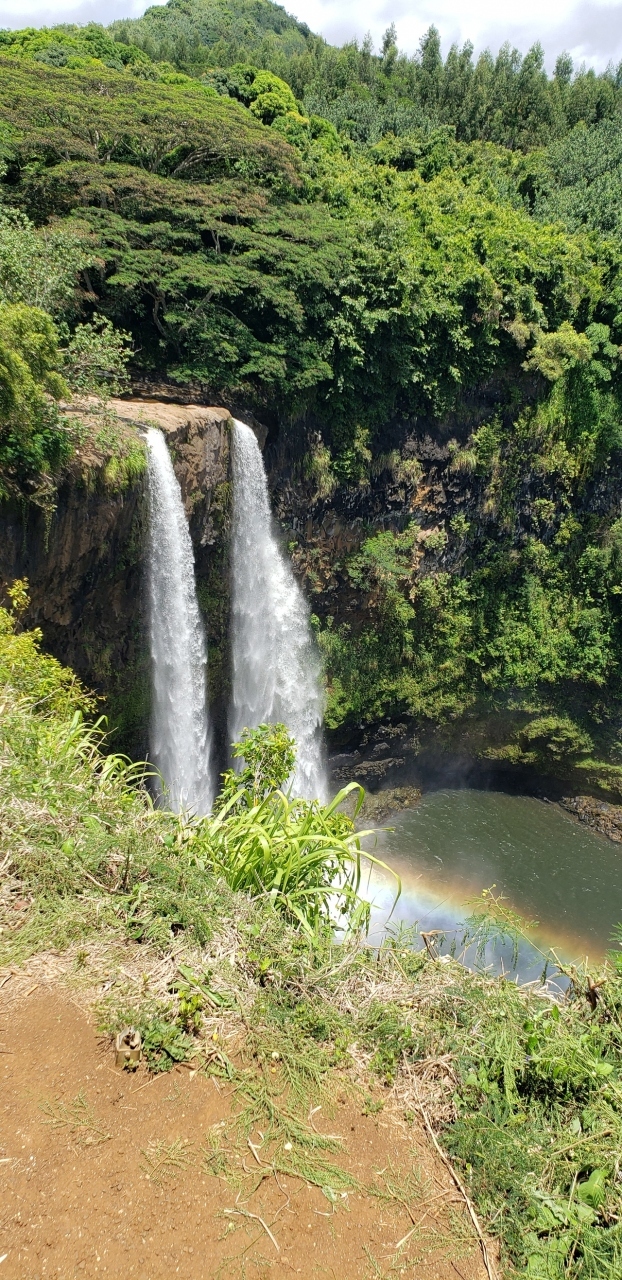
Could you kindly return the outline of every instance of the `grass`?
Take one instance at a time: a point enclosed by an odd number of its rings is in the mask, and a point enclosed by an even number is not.
[[[367,1255],[373,1274],[384,1276],[404,1274],[426,1262],[428,1266],[452,1259],[456,1261],[473,1255],[477,1247],[477,1240],[468,1222],[452,1213],[452,1206],[460,1202],[460,1198],[450,1186],[439,1190],[437,1184],[421,1173],[419,1162],[413,1160],[410,1166],[397,1167],[391,1162],[378,1172],[371,1191],[381,1205],[392,1206],[400,1204],[412,1224],[398,1240],[391,1240],[388,1232],[382,1260],[376,1259],[370,1250]],[[444,1226],[438,1220],[438,1211],[441,1205],[450,1209]]]
[[[149,1179],[157,1184],[161,1183],[166,1179],[174,1178],[178,1173],[190,1167],[194,1160],[192,1143],[179,1138],[168,1144],[161,1140],[154,1140],[148,1143],[146,1148],[141,1153],[141,1166],[143,1171]]]
[[[97,483],[109,492],[119,492],[137,482],[146,472],[147,461],[145,445],[137,431],[121,420],[105,397],[92,397],[82,398],[78,395],[67,408],[65,419],[69,436],[74,447],[73,467],[81,470],[85,484]]]
[[[39,1106],[45,1117],[45,1122],[54,1128],[67,1130],[75,1140],[82,1145],[98,1145],[108,1140],[110,1135],[97,1120],[93,1109],[81,1090],[74,1099],[68,1102],[61,1099],[45,1100]]]
[[[226,1081],[234,1116],[225,1131],[211,1134],[202,1153],[149,1147],[144,1157],[159,1177],[191,1158],[244,1192],[266,1177],[292,1175],[340,1197],[356,1184],[343,1165],[341,1142],[329,1115],[336,1095],[356,1097],[368,1116],[392,1116],[406,1128],[424,1116],[452,1161],[484,1227],[499,1239],[504,1273],[524,1273],[534,1280],[619,1280],[622,1268],[622,962],[615,954],[597,972],[569,968],[557,993],[467,971],[455,959],[429,956],[415,932],[394,931],[376,951],[367,945],[356,892],[360,850],[338,809],[304,805],[288,796],[273,776],[264,789],[240,774],[213,818],[199,824],[153,810],[140,771],[123,759],[103,755],[102,728],[85,724],[94,707],[73,677],[39,652],[37,637],[22,632],[8,613],[0,615],[0,965],[44,966],[99,1005],[100,1025],[110,1033],[131,1022],[141,1029],[150,1070],[166,1070],[182,1059]],[[321,848],[329,860],[348,855],[350,930],[338,942],[332,929],[333,895],[318,867]],[[523,926],[490,894],[475,911],[468,936],[485,941],[493,929],[514,937]],[[75,1134],[99,1131],[84,1099],[48,1104],[49,1121]],[[381,1191],[399,1205],[417,1190],[387,1170]],[[400,1270],[408,1249],[434,1249],[424,1222],[396,1252]],[[302,866],[291,850],[310,850],[310,912],[304,920]],[[271,874],[282,856],[285,872],[277,885],[261,867],[260,849]]]

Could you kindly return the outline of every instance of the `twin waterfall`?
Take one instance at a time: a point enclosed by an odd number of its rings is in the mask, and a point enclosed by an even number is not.
[[[207,650],[204,630],[196,596],[193,549],[179,486],[164,436],[159,430],[147,429],[149,515],[148,594],[152,685],[151,757],[167,788],[166,802],[176,813],[186,809],[202,814],[209,812],[213,798],[206,678]]]
[[[293,782],[293,794],[306,798],[325,798],[321,735],[323,709],[319,666],[311,637],[307,606],[288,561],[282,555],[273,531],[266,476],[262,456],[254,432],[242,422],[233,421],[232,632],[233,693],[229,728],[230,741],[238,740],[244,726],[254,727],[261,723],[283,722],[296,740],[297,759]]]
[[[319,666],[312,640],[306,603],[274,535],[263,459],[253,430],[236,420],[232,435],[233,492],[232,567],[232,653],[233,685],[229,725],[230,741],[238,740],[243,728],[281,721],[296,739],[297,762],[292,784],[293,793],[306,798],[325,798],[326,788],[322,759],[322,701]],[[192,546],[182,499],[164,436],[158,429],[147,430],[149,507],[148,601],[153,691],[151,757],[165,782],[167,805],[176,812],[188,810],[201,814],[209,812],[215,794],[206,682],[207,644],[196,595]]]

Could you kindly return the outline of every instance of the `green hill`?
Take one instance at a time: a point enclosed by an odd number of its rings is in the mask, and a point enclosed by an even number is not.
[[[269,0],[170,0],[166,5],[150,7],[141,19],[117,21],[108,29],[115,39],[140,47],[151,59],[169,61],[193,75],[247,61],[272,71],[287,81],[308,112],[322,115],[359,142],[375,142],[386,132],[402,134],[417,126],[454,125],[458,137],[466,141],[482,139],[526,150],[565,135],[581,121],[591,125],[617,114],[621,99],[621,73],[611,68],[599,75],[582,67],[576,73],[568,54],[560,54],[552,78],[545,73],[543,50],[536,44],[525,56],[505,44],[495,58],[485,50],[475,60],[472,45],[453,46],[443,60],[438,31],[432,26],[411,58],[398,50],[395,26],[388,27],[381,50],[375,53],[370,41],[346,43],[341,49],[330,45]]]
[[[164,6],[154,5],[140,18],[135,20],[122,19],[110,25],[109,30],[114,39],[139,46],[155,61],[169,61],[197,75],[207,67],[232,65],[237,62],[258,61],[259,66],[270,66],[274,59],[286,60],[303,55],[314,46],[315,40],[306,24],[298,22],[281,6],[266,0],[172,0]]]

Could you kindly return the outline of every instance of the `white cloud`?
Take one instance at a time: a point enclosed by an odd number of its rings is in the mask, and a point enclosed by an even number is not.
[[[618,0],[605,0],[601,3],[582,0],[576,5],[565,0],[551,0],[544,6],[541,0],[524,0],[519,4],[500,6],[487,0],[472,0],[467,7],[462,0],[420,0],[416,6],[409,0],[380,0],[362,5],[356,0],[289,0],[287,7],[314,30],[320,31],[331,41],[339,42],[356,36],[360,40],[369,29],[378,48],[386,27],[393,21],[397,28],[399,46],[411,53],[417,49],[421,37],[432,23],[439,29],[445,52],[453,41],[461,44],[470,39],[477,52],[489,46],[495,53],[506,40],[524,52],[539,39],[544,48],[547,64],[551,69],[558,53],[567,49],[579,64],[583,60],[599,69],[605,67],[609,61],[622,59],[622,6]]]
[[[106,25],[118,18],[140,16],[147,6],[143,0],[74,0],[23,0],[20,4],[13,0],[0,0],[0,27],[18,29],[28,26],[51,26],[61,22],[80,23],[96,22]]]
[[[597,69],[622,59],[622,5],[619,0],[549,0],[545,6],[541,0],[525,0],[503,8],[489,0],[471,0],[468,6],[461,0],[421,0],[415,5],[412,0],[368,0],[364,5],[358,0],[285,0],[285,7],[332,42],[339,43],[354,37],[362,39],[369,30],[377,48],[380,44],[383,32],[392,21],[397,25],[399,46],[410,53],[415,51],[423,34],[432,23],[439,27],[445,52],[452,42],[472,41],[477,51],[489,46],[495,52],[506,39],[524,52],[538,39],[545,49],[547,65],[552,69],[557,53],[567,49],[579,64],[583,60]],[[144,0],[21,0],[0,0],[0,26],[16,28],[26,25],[50,25],[62,21],[107,23],[124,16],[139,16],[146,7]]]

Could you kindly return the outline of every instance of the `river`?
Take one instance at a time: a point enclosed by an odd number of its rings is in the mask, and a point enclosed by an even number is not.
[[[417,923],[420,930],[446,930],[443,948],[447,952],[453,939],[459,951],[462,935],[461,924],[473,910],[468,901],[490,887],[528,921],[537,921],[528,934],[543,952],[552,946],[565,962],[589,957],[591,962],[601,960],[610,944],[614,927],[622,921],[622,848],[568,816],[561,807],[531,797],[471,789],[445,789],[426,793],[416,808],[392,815],[383,825],[393,830],[380,831],[373,852],[388,862],[402,878],[402,895],[390,918],[389,926]],[[372,905],[372,936],[386,927],[394,886],[386,876],[374,874],[367,889]],[[519,967],[520,978],[535,978],[542,969],[542,958],[528,946],[522,946]],[[512,946],[489,948],[485,959],[497,968],[512,969]]]

